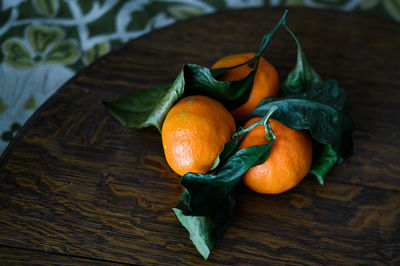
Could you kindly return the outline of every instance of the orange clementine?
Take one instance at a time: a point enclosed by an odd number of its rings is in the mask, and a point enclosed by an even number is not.
[[[250,168],[243,176],[243,182],[251,189],[259,193],[276,194],[289,190],[298,184],[307,174],[311,166],[312,158],[312,145],[310,137],[306,131],[296,131],[273,119],[269,119],[273,131],[276,137],[267,160],[262,164]],[[240,146],[239,149],[243,149],[252,146],[266,144],[264,125],[259,125],[247,133]],[[254,122],[263,118],[261,117],[253,117],[245,124],[245,128],[249,126]]]
[[[238,123],[239,122],[244,122],[248,114],[255,109],[259,102],[266,97],[271,96],[277,96],[279,91],[279,78],[276,69],[262,57],[260,57],[259,65],[255,75],[251,92],[247,101],[242,105],[230,111]],[[256,55],[253,53],[246,53],[242,54],[235,54],[224,57],[219,60],[211,67],[212,69],[219,68],[226,68],[241,64],[249,60]],[[217,78],[220,80],[227,81],[234,81],[245,77],[254,69],[247,64],[227,71]]]
[[[205,173],[213,166],[215,160],[223,148],[225,143],[231,140],[231,134],[236,131],[236,126],[233,117],[221,103],[209,97],[198,95],[186,97],[182,99],[171,108],[166,117],[162,127],[162,141],[166,159],[170,167],[178,174],[182,175],[188,172]]]

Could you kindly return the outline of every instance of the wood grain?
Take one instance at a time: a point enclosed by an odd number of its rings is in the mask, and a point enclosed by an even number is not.
[[[14,265],[61,265],[65,266],[70,265],[100,265],[98,266],[106,265],[122,265],[117,262],[108,262],[101,260],[96,260],[84,258],[54,254],[47,252],[43,252],[10,247],[0,247],[0,265],[5,265],[9,266]]]
[[[223,56],[234,53],[256,51],[261,36],[275,24],[283,13],[282,9],[266,8],[224,12],[194,19],[154,32],[130,43],[100,60],[71,80],[35,113],[3,155],[0,164],[0,245],[108,261],[141,264],[199,264],[204,263],[171,211],[183,191],[178,182],[179,178],[168,166],[163,156],[160,136],[154,128],[131,130],[122,127],[106,113],[101,102],[112,100],[130,92],[173,80],[184,63],[189,62],[208,66]],[[400,236],[400,139],[400,84],[398,77],[400,66],[400,27],[391,21],[329,11],[294,8],[289,11],[288,23],[301,40],[308,59],[324,78],[335,78],[343,85],[353,104],[352,115],[355,121],[355,155],[344,164],[336,166],[327,176],[325,186],[319,186],[314,177],[308,177],[295,189],[280,195],[259,195],[242,186],[237,189],[237,207],[235,216],[222,241],[214,250],[207,263],[218,264],[356,264],[399,264]],[[281,78],[285,77],[295,63],[296,53],[295,45],[288,34],[280,29],[265,52],[265,57],[277,68]],[[371,31],[371,25],[380,30]]]

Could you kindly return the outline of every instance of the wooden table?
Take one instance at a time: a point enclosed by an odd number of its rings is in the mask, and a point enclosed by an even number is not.
[[[124,128],[107,114],[100,102],[115,99],[132,91],[171,81],[186,62],[208,65],[225,55],[242,52],[256,51],[262,35],[273,27],[283,13],[283,9],[257,9],[230,11],[192,19],[152,33],[129,43],[121,49],[108,55],[78,74],[66,84],[35,113],[1,157],[0,168],[0,262],[6,264],[14,263],[65,264],[72,263],[95,264],[122,263],[145,264],[200,264],[204,262],[191,243],[185,230],[178,222],[172,211],[182,192],[177,175],[170,170],[163,156],[160,136],[154,128],[134,130]],[[259,195],[239,185],[236,211],[232,223],[206,263],[219,264],[380,264],[400,264],[400,258],[400,71],[400,25],[387,20],[339,12],[294,8],[289,11],[288,23],[300,39],[310,62],[324,78],[335,78],[341,82],[353,104],[352,115],[355,121],[355,155],[344,164],[336,166],[328,175],[324,186],[320,186],[313,176],[306,177],[296,189],[279,195]],[[296,52],[295,43],[282,28],[273,38],[264,55],[279,71],[282,79],[295,64]]]

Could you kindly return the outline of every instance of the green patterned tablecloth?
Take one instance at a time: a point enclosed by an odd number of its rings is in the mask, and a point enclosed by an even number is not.
[[[265,5],[276,6],[297,6],[301,5],[318,8],[333,8],[345,11],[362,12],[367,14],[391,17],[396,21],[400,21],[400,0],[252,0],[133,0],[129,1],[107,0],[2,0],[0,6],[0,47],[0,155],[22,125],[45,100],[78,71],[96,59],[125,42],[159,28],[189,17],[206,14],[225,9],[256,7]]]

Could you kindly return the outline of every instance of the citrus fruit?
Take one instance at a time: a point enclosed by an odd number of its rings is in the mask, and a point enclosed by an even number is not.
[[[242,105],[230,111],[237,122],[244,122],[248,114],[255,109],[259,102],[266,97],[271,96],[277,96],[279,91],[279,78],[276,69],[262,57],[260,57],[259,65],[253,81],[253,86],[247,101]],[[212,69],[219,68],[224,68],[238,65],[247,61],[254,57],[255,53],[246,53],[242,54],[235,54],[224,57],[219,60],[211,67]],[[229,81],[234,81],[245,77],[254,69],[247,64],[227,71],[218,77],[218,80]]]
[[[273,194],[281,193],[290,189],[297,185],[307,174],[311,166],[312,158],[312,143],[310,137],[306,131],[297,131],[290,128],[280,122],[273,119],[269,119],[273,131],[276,137],[267,160],[262,164],[252,167],[243,175],[243,183],[253,190],[260,193]],[[260,145],[268,143],[265,138],[265,129],[263,125],[259,125],[247,133],[240,146],[239,149],[243,149],[251,146]],[[261,117],[253,117],[245,124],[245,128],[249,126],[254,122],[263,118]]]
[[[225,143],[231,140],[231,134],[235,132],[236,126],[233,117],[221,103],[209,97],[198,95],[186,97],[182,99],[171,108],[166,117],[162,127],[162,140],[165,156],[168,164],[177,174],[182,175],[188,172],[205,173],[213,166],[215,160],[223,148]]]

